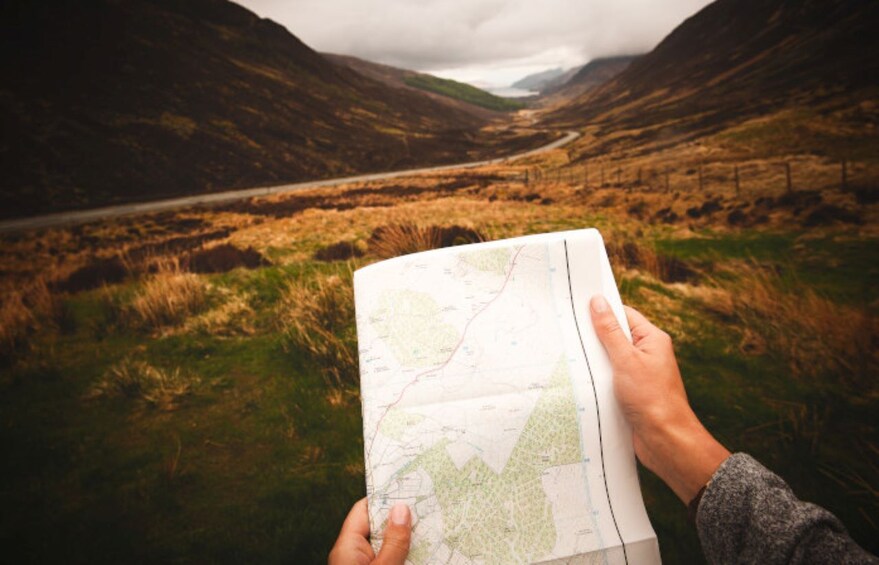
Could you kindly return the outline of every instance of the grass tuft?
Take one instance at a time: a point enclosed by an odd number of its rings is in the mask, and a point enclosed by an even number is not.
[[[278,318],[284,338],[285,348],[296,348],[306,351],[320,369],[328,386],[338,388],[357,386],[359,382],[356,333],[354,323],[353,289],[350,276],[343,278],[337,275],[331,275],[304,282],[294,280],[287,284],[279,305]]]
[[[168,261],[161,264],[157,272],[147,278],[142,288],[125,308],[124,317],[135,327],[157,330],[182,323],[188,317],[202,310],[206,306],[207,284],[194,274],[182,271],[177,261]]]
[[[7,361],[13,358],[16,354],[25,350],[30,346],[30,337],[36,332],[59,316],[61,304],[52,293],[44,279],[38,278],[21,290],[11,292],[4,296],[0,302],[0,360]]]
[[[374,230],[368,242],[369,250],[375,255],[381,258],[389,258],[412,253],[434,249],[484,241],[485,237],[480,233],[473,229],[456,225],[447,227],[430,225],[426,226],[409,223],[380,226]]]
[[[86,396],[86,399],[111,398],[118,397],[141,400],[162,411],[171,411],[179,408],[182,398],[192,393],[199,381],[197,377],[184,375],[179,368],[167,371],[155,367],[144,361],[127,358],[109,368]]]

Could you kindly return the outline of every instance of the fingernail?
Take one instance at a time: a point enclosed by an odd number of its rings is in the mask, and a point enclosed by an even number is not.
[[[609,305],[606,299],[601,295],[596,295],[592,297],[590,302],[592,310],[597,313],[603,313],[609,309]]]
[[[407,505],[402,503],[397,503],[392,508],[389,515],[390,520],[393,524],[403,526],[409,524],[410,518],[410,511]]]

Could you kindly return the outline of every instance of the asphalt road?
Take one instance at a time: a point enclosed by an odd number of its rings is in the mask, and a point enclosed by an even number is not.
[[[390,179],[420,174],[478,167],[495,164],[506,163],[552,150],[564,146],[580,136],[579,132],[568,131],[565,136],[551,143],[533,150],[502,158],[465,163],[362,175],[289,184],[196,195],[148,202],[118,205],[86,210],[64,212],[18,219],[0,221],[0,232],[10,232],[83,223],[129,215],[173,210],[198,205],[224,203],[248,198],[322,187],[328,187],[346,184]]]

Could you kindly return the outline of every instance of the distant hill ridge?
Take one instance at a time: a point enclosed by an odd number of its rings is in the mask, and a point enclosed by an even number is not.
[[[525,90],[529,90],[540,91],[551,81],[565,74],[565,71],[561,68],[556,68],[543,71],[529,75],[519,80],[511,85],[513,88],[517,88]]]
[[[798,99],[807,100],[841,95],[870,97],[879,83],[879,2],[867,0],[717,0],[681,24],[650,53],[639,58],[615,78],[560,107],[549,118],[550,123],[561,126],[591,123],[614,129],[658,127],[665,123],[675,123],[676,130],[708,131],[731,119],[760,114]],[[666,135],[658,129],[645,131],[641,136]]]
[[[452,105],[461,110],[484,117],[497,117],[496,112],[503,112],[520,109],[523,105],[469,85],[452,80],[439,78],[432,75],[373,62],[346,55],[334,54],[323,54],[329,61],[342,65],[368,77],[394,87],[415,89],[426,93],[439,102]],[[486,110],[491,111],[487,115]]]
[[[549,85],[541,92],[545,95],[554,94],[564,98],[572,98],[603,85],[624,71],[638,56],[633,54],[626,56],[621,56],[597,58],[582,66],[565,82],[555,86]]]
[[[0,216],[10,217],[138,200],[464,160],[495,150],[477,131],[488,117],[454,107],[411,89],[394,88],[328,62],[281,26],[226,0],[84,0],[74,3],[11,1],[1,7],[3,19],[0,118],[3,123]]]

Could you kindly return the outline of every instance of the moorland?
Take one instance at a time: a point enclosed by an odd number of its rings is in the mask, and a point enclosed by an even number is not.
[[[365,493],[351,273],[365,264],[413,251],[549,231],[597,226],[604,236],[622,298],[672,335],[690,400],[705,425],[733,450],[749,452],[788,481],[800,497],[825,506],[841,518],[858,543],[879,552],[879,444],[877,367],[879,363],[879,150],[877,86],[844,64],[805,67],[804,59],[877,20],[870,3],[848,3],[857,14],[840,16],[840,2],[808,3],[765,2],[765,19],[750,23],[723,10],[734,3],[720,0],[681,25],[668,40],[602,85],[552,106],[492,118],[494,130],[519,126],[548,131],[575,127],[583,136],[570,146],[508,163],[256,198],[233,203],[0,235],[2,262],[0,324],[0,437],[3,443],[0,536],[8,554],[23,562],[323,562],[350,505]],[[666,563],[699,563],[703,558],[683,506],[655,476],[641,469],[642,491]],[[706,67],[685,65],[656,90],[636,83],[639,73],[681,54],[679,45],[720,33],[712,26],[766,26],[768,21],[782,28],[749,45],[717,42]],[[722,92],[739,71],[749,78],[747,96]],[[877,65],[873,56],[848,62],[862,71]],[[819,49],[809,35],[821,21]],[[790,81],[806,86],[791,97]]]

